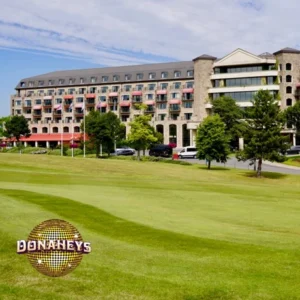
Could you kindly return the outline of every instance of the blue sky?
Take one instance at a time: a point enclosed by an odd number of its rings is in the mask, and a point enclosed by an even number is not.
[[[121,0],[53,0],[49,1],[31,0],[0,0],[0,61],[1,65],[0,80],[0,95],[1,99],[0,116],[9,115],[9,98],[20,79],[56,70],[149,63],[182,60],[190,60],[202,54],[207,54],[222,57],[239,47],[256,54],[267,52],[274,52],[285,47],[299,48],[300,36],[298,16],[299,4],[298,0],[277,1],[271,0],[126,0]]]

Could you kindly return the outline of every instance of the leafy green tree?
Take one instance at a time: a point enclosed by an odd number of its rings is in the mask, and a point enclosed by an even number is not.
[[[224,123],[218,114],[214,116],[208,116],[199,126],[197,132],[196,142],[197,152],[197,157],[200,159],[205,159],[209,170],[211,167],[211,161],[215,160],[219,162],[225,163],[227,161],[229,153],[230,153],[229,144],[230,137],[226,133],[226,128]]]
[[[252,101],[253,105],[253,108],[250,113],[250,117],[247,121],[247,128],[248,142],[245,146],[244,150],[237,153],[237,158],[240,160],[249,160],[254,161],[258,160],[257,173],[257,177],[261,177],[262,161],[265,160],[280,162],[285,160],[284,154],[289,146],[287,142],[287,137],[281,136],[281,131],[284,127],[285,121],[284,113],[281,112],[277,102],[269,91],[265,90],[259,90]]]
[[[213,105],[212,110],[213,114],[218,114],[223,122],[225,123],[225,128],[226,134],[230,135],[232,145],[234,145],[239,137],[243,136],[245,132],[246,126],[244,121],[242,121],[243,117],[243,112],[241,108],[237,105],[235,100],[228,96],[223,96],[216,99],[212,102]]]
[[[30,136],[30,130],[28,124],[28,122],[24,116],[12,116],[12,117],[8,119],[7,118],[5,122],[3,135],[8,138],[14,138],[17,140],[17,144],[19,145],[19,141],[21,137],[21,136],[28,137]]]
[[[145,115],[141,115],[139,116],[138,116],[130,123],[129,124],[131,128],[128,136],[128,140],[135,148],[138,152],[138,159],[140,159],[140,151],[143,150],[147,149],[151,144],[157,142],[157,138],[155,135],[155,131],[154,129],[149,123],[151,116]]]
[[[100,145],[102,145],[109,155],[114,146],[115,141],[122,139],[124,130],[119,119],[115,114],[111,112],[105,113],[101,113],[98,111],[91,111],[85,118],[85,124],[86,134],[89,136],[90,144],[94,145],[97,157],[99,157],[100,151]],[[83,123],[81,126],[83,131]]]
[[[10,116],[6,117],[1,117],[0,120],[0,137],[3,137],[4,135],[5,128],[5,124],[10,118]]]
[[[294,126],[297,132],[297,136],[298,135],[300,134],[300,102],[296,102],[294,106],[289,107],[286,109],[284,114],[285,114],[286,121],[288,126]]]

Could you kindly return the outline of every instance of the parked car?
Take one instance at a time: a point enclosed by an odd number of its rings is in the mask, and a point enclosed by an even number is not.
[[[136,154],[135,153],[135,149],[133,149],[129,147],[123,146],[125,147],[116,148],[116,151],[111,153],[111,155],[115,155],[117,156],[122,155],[127,156]]]
[[[161,144],[153,147],[149,150],[149,156],[154,156],[159,157],[157,156],[166,157],[171,157],[173,152],[172,147],[171,147],[168,145]]]
[[[183,150],[181,150],[178,154],[178,155],[180,159],[185,158],[196,158],[197,151],[196,147],[192,146],[187,146],[189,147],[184,147]]]
[[[300,154],[300,147],[299,145],[297,146],[293,146],[289,149],[287,150],[286,154]]]

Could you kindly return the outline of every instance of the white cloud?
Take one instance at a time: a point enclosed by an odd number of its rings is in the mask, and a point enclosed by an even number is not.
[[[297,14],[299,5],[297,0],[289,0],[284,3],[272,0],[154,0],[85,0],[54,0],[50,1],[30,0],[0,0],[0,47],[38,51],[46,51],[54,55],[66,55],[73,58],[91,61],[101,64],[112,65],[147,63],[169,59],[190,60],[199,55],[206,53],[220,57],[239,47],[257,54],[268,51],[273,52],[287,46],[296,47],[300,42],[300,37]]]

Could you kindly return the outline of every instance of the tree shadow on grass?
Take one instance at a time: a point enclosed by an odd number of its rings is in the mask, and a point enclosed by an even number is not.
[[[260,178],[265,179],[263,178],[272,179],[280,179],[284,178],[288,176],[287,174],[278,173],[274,172],[262,172],[262,174]],[[241,173],[242,176],[250,178],[258,178],[255,176],[257,176],[255,171],[245,172]]]
[[[206,165],[199,165],[199,167],[198,168],[203,170],[214,171],[230,171],[231,169],[226,167],[218,166],[213,166],[213,164],[209,170]]]

